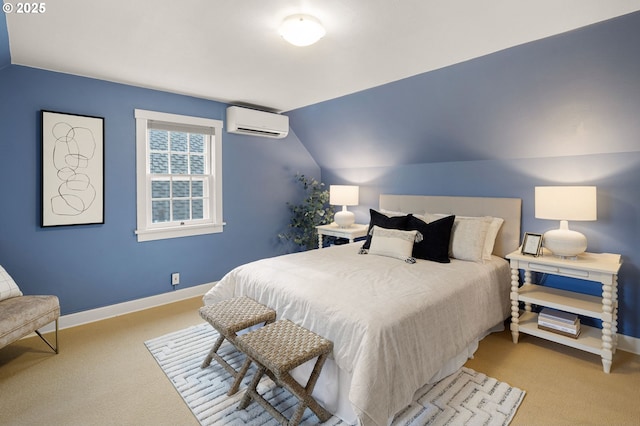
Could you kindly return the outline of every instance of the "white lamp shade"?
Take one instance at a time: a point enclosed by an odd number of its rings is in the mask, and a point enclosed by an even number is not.
[[[540,219],[563,220],[592,221],[597,219],[597,211],[596,190],[596,186],[547,186],[543,187],[535,187],[535,217]]]
[[[543,240],[544,246],[557,256],[571,258],[583,253],[587,247],[587,239],[583,234],[569,229],[567,220],[589,221],[596,220],[597,214],[596,187],[592,186],[553,186],[549,187],[535,187],[535,217],[542,219],[560,220],[560,228],[545,232]]]
[[[279,34],[288,42],[298,47],[308,46],[315,43],[325,35],[326,31],[318,19],[309,15],[298,14],[287,17],[282,23],[279,29]]]
[[[359,186],[351,185],[330,185],[330,204],[335,205],[349,206],[353,206],[358,205],[359,201]]]

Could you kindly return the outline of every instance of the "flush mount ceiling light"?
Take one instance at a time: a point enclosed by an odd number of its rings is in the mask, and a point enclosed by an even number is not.
[[[288,42],[296,46],[308,46],[315,43],[327,33],[318,19],[309,15],[298,14],[289,16],[284,20],[279,29],[279,34]]]

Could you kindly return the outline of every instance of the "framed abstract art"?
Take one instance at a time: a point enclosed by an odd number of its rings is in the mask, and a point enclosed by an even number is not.
[[[42,215],[41,226],[45,227],[104,223],[104,118],[41,110],[42,147],[41,165],[42,181]]]

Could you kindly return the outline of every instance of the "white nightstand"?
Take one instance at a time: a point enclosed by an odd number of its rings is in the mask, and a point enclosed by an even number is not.
[[[368,225],[362,224],[354,224],[347,228],[340,228],[334,223],[326,225],[321,225],[316,227],[318,234],[318,245],[321,250],[323,247],[323,236],[331,236],[348,239],[349,243],[353,243],[355,239],[366,236],[368,229]]]
[[[583,253],[575,260],[557,258],[545,251],[545,255],[538,257],[528,256],[516,251],[506,256],[510,260],[511,272],[511,329],[513,341],[517,343],[520,332],[532,335],[592,353],[601,355],[604,373],[610,373],[612,358],[617,346],[617,321],[618,305],[617,276],[621,263],[621,255],[605,253],[606,254]],[[548,307],[602,320],[602,329],[581,325],[581,335],[576,339],[537,328],[537,314],[532,312],[531,305]],[[585,294],[542,286],[532,283],[532,271],[598,282],[602,287],[602,298]],[[524,285],[519,288],[519,269],[524,270]],[[525,312],[520,312],[519,301],[525,302]]]

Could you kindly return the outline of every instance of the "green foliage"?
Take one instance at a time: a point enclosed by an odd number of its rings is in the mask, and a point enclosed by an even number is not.
[[[333,222],[334,210],[329,204],[329,191],[323,188],[325,185],[313,178],[309,178],[302,174],[295,174],[296,181],[301,184],[305,193],[304,200],[299,204],[286,203],[291,213],[291,219],[288,227],[288,231],[278,235],[281,240],[292,242],[302,250],[306,250],[317,247],[318,241],[316,226]]]

